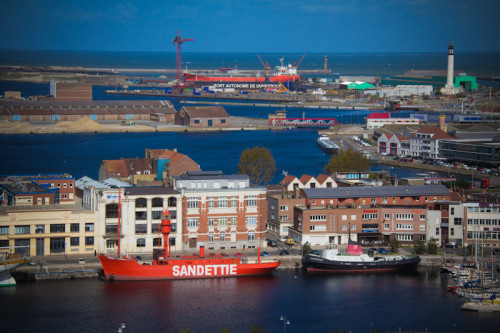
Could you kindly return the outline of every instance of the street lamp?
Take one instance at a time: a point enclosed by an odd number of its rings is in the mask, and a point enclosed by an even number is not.
[[[289,318],[288,320],[286,316],[281,315],[280,318],[281,321],[283,321],[283,332],[286,333],[286,325],[290,325],[290,323]]]

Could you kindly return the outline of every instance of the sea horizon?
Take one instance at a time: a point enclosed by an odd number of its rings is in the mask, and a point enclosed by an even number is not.
[[[237,52],[193,52],[182,50],[183,69],[202,69],[237,68],[243,70],[265,70],[259,59],[258,55],[273,68],[280,64],[280,59],[284,58],[284,64],[296,64],[300,63],[299,70],[315,70],[324,68],[324,56],[328,59],[327,68],[332,71],[331,75],[398,75],[410,70],[447,70],[447,50],[440,52],[368,52],[364,53],[350,52]],[[137,51],[105,51],[1,49],[0,56],[0,66],[54,66],[73,67],[135,69],[175,69],[176,63],[176,50],[151,52]],[[455,53],[455,69],[474,76],[500,76],[500,52],[494,51],[470,51],[462,52],[458,49]],[[305,53],[304,60],[299,61]]]

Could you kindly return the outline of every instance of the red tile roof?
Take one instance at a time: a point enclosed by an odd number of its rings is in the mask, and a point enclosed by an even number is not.
[[[316,179],[320,184],[322,184],[327,180],[331,178],[331,177],[325,174],[321,174],[317,176]]]
[[[298,178],[296,176],[288,175],[283,178],[283,180],[278,184],[282,185],[286,185],[285,186],[291,183],[296,179]]]
[[[183,108],[187,114],[191,117],[202,118],[227,118],[230,116],[222,106],[185,106]]]
[[[451,139],[454,137],[448,134],[438,127],[424,127],[419,129],[416,133],[428,134],[432,134],[432,139]],[[415,134],[412,136],[414,137],[417,135]]]
[[[304,184],[305,184],[309,181],[315,177],[308,175],[304,174],[299,180]]]

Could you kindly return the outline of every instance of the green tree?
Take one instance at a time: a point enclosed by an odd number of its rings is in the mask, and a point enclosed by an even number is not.
[[[303,255],[304,257],[311,252],[311,246],[309,242],[305,242],[307,243],[304,243],[302,249]]]
[[[267,148],[255,146],[251,149],[248,148],[243,151],[240,157],[240,161],[238,165],[238,170],[239,174],[245,174],[249,176],[251,182],[258,185],[265,184],[272,180],[276,171],[276,164],[273,156]]]
[[[427,248],[427,253],[432,255],[433,254],[437,254],[437,244],[435,239],[433,238],[432,237],[428,243]]]
[[[333,155],[328,163],[324,168],[324,172],[330,174],[337,172],[351,172],[349,171],[359,172],[368,170],[370,165],[370,161],[364,156],[362,152],[350,149],[345,151],[344,150],[340,150],[337,155]]]
[[[414,250],[415,248],[415,254],[424,254],[426,252],[426,248],[425,243],[424,241],[420,239],[415,245]]]
[[[401,246],[399,241],[395,238],[394,238],[389,241],[389,245],[391,248],[391,252],[397,253],[399,250],[400,246]]]

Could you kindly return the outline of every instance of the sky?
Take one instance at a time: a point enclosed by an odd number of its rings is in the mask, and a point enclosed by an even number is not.
[[[500,51],[500,1],[496,0],[256,0],[120,0],[3,0],[0,13],[0,49],[71,50],[106,51],[174,52],[173,40],[179,28],[181,38],[191,38],[195,40],[181,44],[184,52],[318,52],[341,53],[390,52],[443,52],[452,40],[457,51]]]

